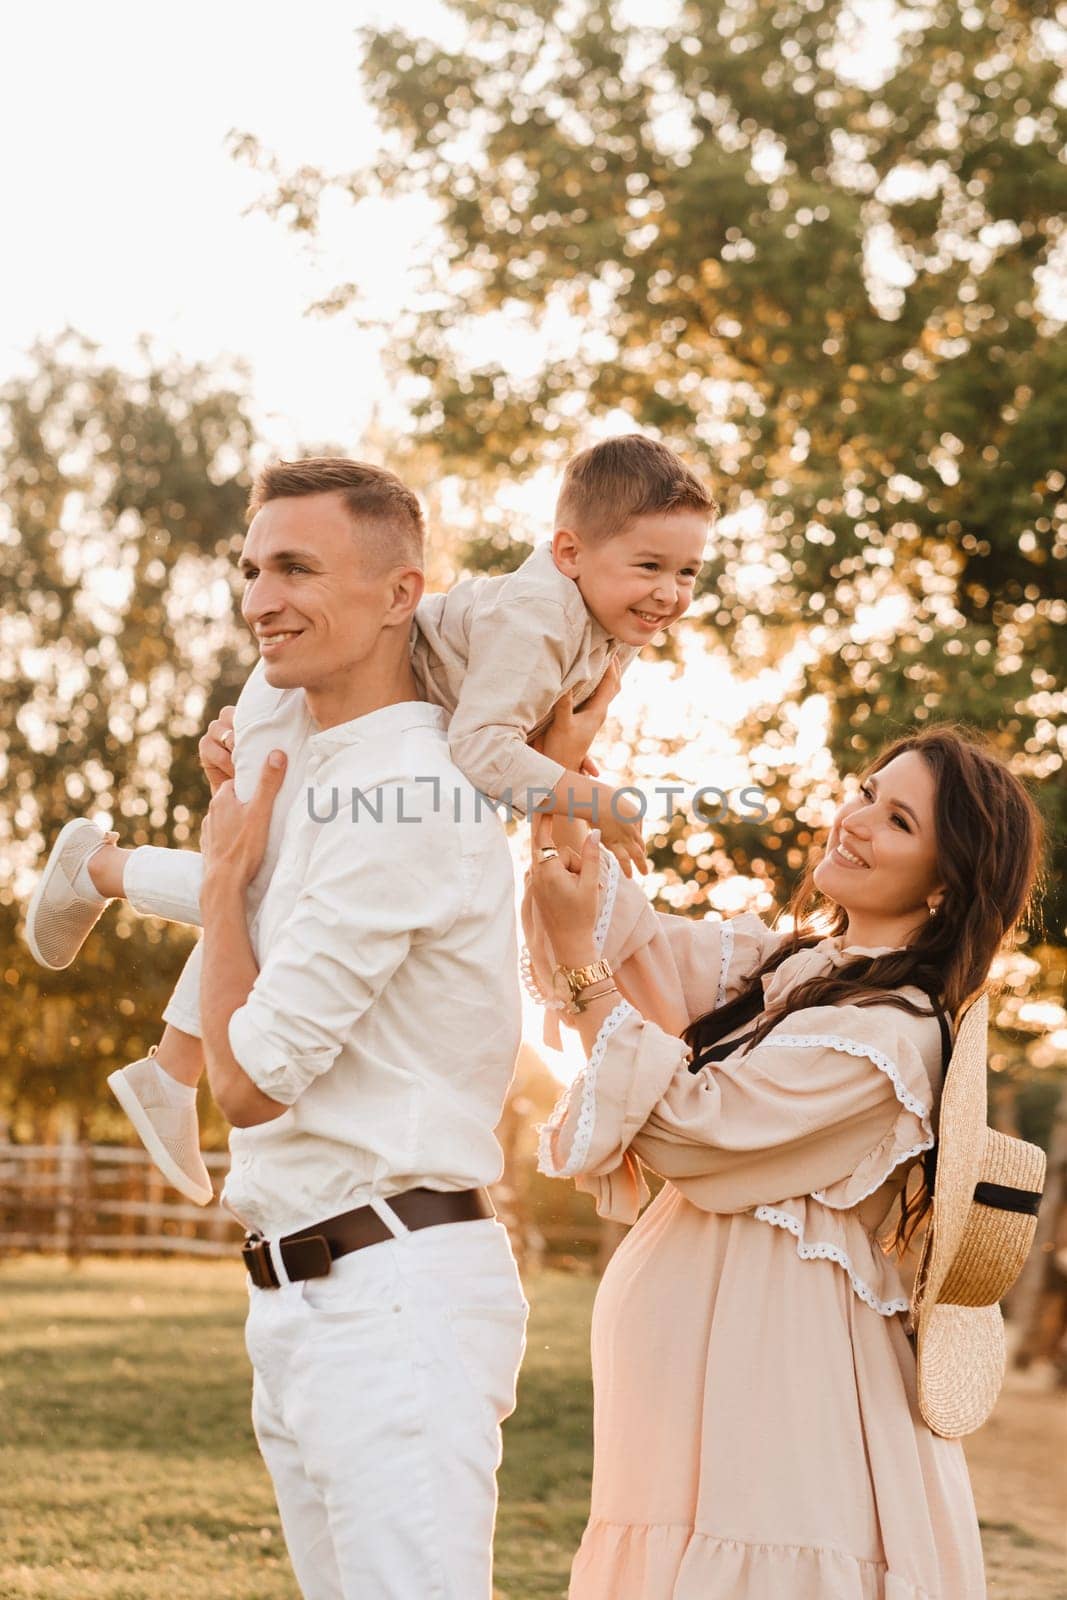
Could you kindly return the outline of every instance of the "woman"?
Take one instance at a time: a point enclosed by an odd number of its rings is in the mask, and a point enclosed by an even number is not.
[[[571,1600],[976,1600],[986,1594],[976,1516],[960,1442],[934,1436],[919,1415],[906,1296],[895,1268],[875,1239],[898,1200],[904,1213],[897,1238],[922,1217],[924,1195],[903,1200],[909,1172],[930,1148],[951,1018],[983,986],[994,956],[1025,910],[1038,871],[1041,825],[1027,793],[1001,763],[952,728],[900,740],[875,761],[858,794],[839,808],[824,853],[794,901],[795,932],[779,934],[748,914],[722,923],[658,914],[589,837],[537,818],[525,919],[537,985],[580,1000],[575,1022],[590,1059],[544,1130],[541,1168],[595,1194],[602,1215],[633,1222],[647,1193],[639,1162],[669,1180],[610,1262],[594,1310],[595,1455],[591,1517],[572,1571]],[[809,912],[817,895],[833,913],[826,936],[814,931]],[[559,738],[574,737],[575,719],[563,718]]]

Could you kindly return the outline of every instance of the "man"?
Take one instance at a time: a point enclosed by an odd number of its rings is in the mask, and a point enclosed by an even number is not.
[[[266,849],[273,801],[287,774],[280,751],[269,759],[252,800],[242,805],[228,781],[217,788],[203,832],[201,1030],[211,1089],[234,1128],[225,1201],[263,1240],[245,1249],[253,1279],[246,1339],[254,1369],[253,1414],[258,1441],[273,1478],[291,1559],[306,1600],[488,1600],[501,1420],[512,1410],[526,1311],[509,1245],[483,1194],[503,1165],[494,1134],[519,1043],[511,860],[501,826],[449,758],[444,712],[417,700],[409,659],[410,620],[423,589],[419,505],[394,477],[350,462],[351,483],[338,488],[336,461],[323,479],[277,467],[260,476],[242,557],[245,617],[260,641],[268,683],[280,691],[302,690],[311,722],[302,792],[286,816],[280,852],[249,937],[244,896]]]

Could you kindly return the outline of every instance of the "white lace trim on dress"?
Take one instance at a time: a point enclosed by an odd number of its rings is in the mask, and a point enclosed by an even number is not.
[[[522,984],[529,997],[538,1005],[548,1010],[561,1010],[564,1004],[562,1000],[544,995],[533,971],[532,957],[528,946],[524,945],[521,958],[520,967]]]
[[[814,1046],[844,1051],[849,1056],[864,1056],[887,1077],[899,1102],[919,1121],[924,1138],[896,1158],[893,1164],[861,1195],[851,1195],[847,1206],[838,1206],[826,1197],[823,1190],[814,1188],[810,1198],[837,1211],[849,1211],[882,1187],[891,1172],[933,1147],[934,1131],[929,1124],[929,1112],[908,1088],[893,1062],[875,1045],[866,1045],[857,1038],[846,1038],[839,1034],[774,1034],[768,1036],[777,1045],[790,1045],[800,1050]]]
[[[826,1196],[825,1191],[812,1191],[811,1197],[820,1203],[834,1210],[850,1210],[862,1203],[882,1187],[897,1168],[911,1161],[932,1147],[935,1142],[932,1133],[929,1138],[897,1156],[888,1170],[881,1172],[865,1191],[857,1195],[850,1196],[847,1205],[841,1204]]]
[[[899,1102],[921,1120],[924,1133],[931,1133],[927,1107],[907,1089],[894,1063],[879,1048],[862,1041],[833,1034],[799,1035],[780,1034],[776,1031],[767,1038],[773,1045],[800,1048],[832,1048],[855,1057],[865,1056],[890,1079]]]
[[[803,1260],[822,1259],[830,1260],[844,1269],[857,1296],[874,1311],[887,1318],[909,1310],[908,1298],[899,1297],[889,1301],[881,1301],[866,1282],[857,1274],[847,1253],[841,1247],[825,1242],[809,1243],[805,1240],[803,1226],[799,1219],[787,1212],[765,1205],[754,1208],[752,1214],[756,1219],[786,1230],[795,1236],[798,1257]]]
[[[714,1009],[720,1009],[726,1002],[729,969],[732,959],[734,944],[734,931],[732,922],[724,921],[721,932],[721,951],[719,977]]]
[[[613,915],[620,873],[619,862],[613,854],[607,853],[608,875],[605,886],[603,900],[594,931],[594,941],[598,956],[602,954]]]
[[[620,871],[618,860],[614,855],[607,854],[608,870],[603,899],[594,930],[594,942],[597,955],[601,955],[606,940],[614,910]],[[520,964],[521,980],[526,993],[535,1003],[548,1010],[562,1010],[565,1004],[562,1000],[544,994],[534,972],[531,953],[528,946],[524,944]]]
[[[585,1069],[559,1099],[549,1119],[543,1126],[540,1133],[538,1166],[542,1173],[556,1178],[572,1177],[583,1170],[591,1145],[595,1124],[597,1072],[611,1037],[630,1014],[637,1015],[629,1002],[620,1001],[609,1014],[598,1031]],[[562,1165],[557,1165],[552,1154],[552,1140],[567,1115],[574,1094],[579,1092],[580,1096],[579,1110],[570,1154]]]
[[[865,1057],[890,1080],[899,1103],[919,1119],[923,1135],[922,1141],[897,1157],[888,1171],[882,1173],[862,1195],[851,1196],[846,1207],[838,1206],[821,1191],[812,1191],[812,1198],[835,1209],[851,1209],[877,1191],[896,1168],[932,1147],[935,1142],[928,1110],[919,1099],[908,1090],[892,1060],[875,1046],[839,1035],[781,1035],[775,1032],[770,1038],[774,1044],[797,1048],[812,1047],[834,1048],[855,1057]]]

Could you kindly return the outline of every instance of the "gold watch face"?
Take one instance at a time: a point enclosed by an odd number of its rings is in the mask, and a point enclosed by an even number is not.
[[[552,983],[553,997],[567,1004],[572,1002],[572,991],[570,983],[563,969],[558,968],[553,972]]]

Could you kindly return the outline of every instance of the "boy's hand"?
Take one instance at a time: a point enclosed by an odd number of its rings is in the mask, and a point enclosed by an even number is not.
[[[642,834],[640,809],[630,797],[597,784],[599,802],[593,825],[599,828],[603,844],[615,855],[625,875],[631,877],[635,866],[642,875],[648,873],[649,867]]]
[[[548,756],[570,770],[583,772],[594,777],[599,775],[597,767],[588,757],[588,751],[606,717],[609,706],[621,684],[621,671],[617,658],[613,657],[595,691],[578,711],[573,710],[573,693],[569,691],[556,703],[552,719],[538,741],[538,746]]]
[[[233,748],[233,728],[235,706],[225,706],[221,710],[218,718],[211,721],[205,734],[200,740],[198,746],[199,759],[208,781],[212,796],[216,795],[222,784],[234,777]]]
[[[282,751],[272,751],[264,766],[255,793],[246,805],[238,800],[232,782],[224,782],[215,793],[201,829],[200,846],[203,857],[206,877],[228,881],[243,888],[255,877],[265,853],[273,805],[285,777],[286,757]]]

